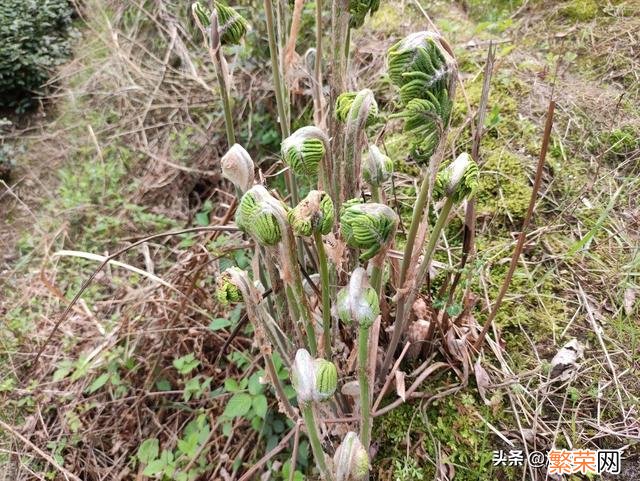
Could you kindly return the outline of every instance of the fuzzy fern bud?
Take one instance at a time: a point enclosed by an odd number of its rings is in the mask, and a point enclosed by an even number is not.
[[[234,9],[216,1],[215,6],[218,16],[218,28],[220,36],[220,41],[222,45],[229,45],[238,44],[247,32],[248,28],[248,21],[243,17]]]
[[[350,111],[352,116],[357,115],[363,102],[368,101],[370,104],[367,116],[366,125],[369,126],[375,123],[378,118],[378,107],[371,90],[367,89],[364,89],[359,92],[345,92],[339,95],[336,101],[335,114],[338,121],[345,123],[349,121]]]
[[[398,225],[398,215],[390,208],[384,204],[371,203],[369,204],[359,204],[351,205],[343,210],[340,221],[342,237],[349,246],[363,250],[360,256],[360,261],[366,261],[376,255],[392,238]]]
[[[325,134],[318,127],[308,126],[299,129],[283,141],[281,147],[281,151],[283,160],[292,170],[297,175],[304,176],[317,175],[319,165],[325,154],[328,140]]]
[[[322,359],[315,359],[315,366],[316,378],[315,387],[317,394],[317,400],[322,401],[329,399],[335,393],[337,386],[337,368],[333,362]]]
[[[248,152],[240,144],[234,144],[229,150],[221,159],[221,165],[223,176],[232,182],[241,192],[245,192],[253,186],[254,182],[254,164]]]
[[[260,244],[270,246],[277,244],[282,239],[282,234],[277,216],[278,214],[270,203],[266,200],[270,195],[263,186],[257,185],[246,192],[242,197],[236,213],[236,225],[244,232],[255,238]]]
[[[332,362],[319,358],[314,360],[306,349],[299,349],[296,353],[295,359],[291,371],[291,376],[293,385],[296,391],[297,396],[299,403],[320,402],[329,399],[335,392],[337,385],[337,371],[336,367]]]
[[[218,24],[218,33],[221,45],[227,45],[238,44],[248,30],[248,22],[234,9],[226,5],[216,2],[215,6]],[[211,25],[211,12],[207,6],[196,0],[192,5],[192,14],[201,31],[205,32]]]
[[[337,307],[338,315],[343,322],[349,325],[354,324],[360,328],[366,329],[370,327],[380,313],[379,299],[375,289],[370,286],[366,272],[363,268],[359,267],[354,270],[352,274],[348,285],[338,292]]]
[[[217,282],[216,290],[215,292],[216,298],[221,305],[226,306],[237,303],[242,301],[243,297],[241,290],[238,287],[233,280],[233,278],[229,272],[224,272],[218,277]]]
[[[378,147],[374,145],[370,145],[368,155],[364,158],[362,174],[365,180],[368,184],[375,186],[379,186],[384,182],[389,179],[393,171],[393,162],[389,157],[382,153]]]
[[[198,1],[197,1],[192,4],[192,14],[196,22],[202,31],[206,30],[210,25],[211,10],[205,5]]]
[[[477,164],[468,153],[462,153],[450,164],[439,172],[436,178],[434,189],[434,193],[436,197],[451,197],[455,203],[459,203],[465,198],[473,196],[478,186],[478,181],[479,173]]]
[[[361,481],[365,479],[369,470],[369,457],[366,449],[362,444],[358,436],[355,432],[348,432],[334,454],[333,462],[335,481]]]
[[[317,231],[324,236],[331,231],[334,220],[334,207],[333,202],[329,195],[322,191],[312,190],[300,203],[288,212],[288,218],[295,235],[306,237],[310,236]]]

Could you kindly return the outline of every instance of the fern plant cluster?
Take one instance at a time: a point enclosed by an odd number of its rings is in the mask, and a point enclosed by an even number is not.
[[[361,27],[367,15],[375,13],[379,3],[352,0],[346,10],[332,5],[331,41],[345,43],[325,53],[319,38],[313,54],[317,60],[312,78],[329,84],[329,91],[336,92],[332,105],[324,88],[316,89],[313,106],[317,122],[291,133],[287,89],[284,84],[278,34],[272,24],[274,8],[270,0],[264,0],[276,97],[282,135],[281,154],[287,189],[274,192],[261,182],[249,153],[235,142],[231,89],[232,80],[222,51],[225,44],[238,43],[249,25],[233,8],[216,2],[212,10],[196,2],[193,12],[215,65],[224,107],[229,151],[220,161],[224,176],[234,184],[239,200],[235,216],[235,226],[253,241],[258,260],[252,272],[233,267],[219,273],[216,296],[224,306],[242,302],[253,325],[257,345],[281,410],[303,425],[310,442],[318,475],[327,481],[367,480],[371,464],[370,448],[375,396],[381,399],[387,394],[392,366],[401,361],[400,342],[409,340],[419,346],[435,339],[433,320],[415,319],[411,309],[428,280],[433,257],[452,211],[472,198],[478,185],[479,172],[476,163],[467,152],[448,162],[443,156],[457,77],[456,63],[446,42],[437,32],[415,32],[387,49],[388,76],[397,89],[396,109],[392,112],[381,112],[372,89],[346,90],[344,80],[335,72],[348,72],[350,40],[349,30]],[[411,155],[424,165],[411,225],[404,237],[404,252],[400,259],[390,255],[402,245],[396,206],[388,194],[394,162],[377,142],[378,130],[388,116],[404,119],[404,130],[411,138]],[[290,380],[298,395],[293,403],[287,398],[283,381],[277,376],[271,353],[277,352],[290,372]],[[353,350],[357,362],[355,377],[350,370],[347,354]],[[315,186],[301,199],[298,191],[310,178]],[[430,226],[428,210],[437,211],[437,221]],[[331,64],[330,75],[323,75],[323,64]],[[337,428],[329,419],[343,419]]]

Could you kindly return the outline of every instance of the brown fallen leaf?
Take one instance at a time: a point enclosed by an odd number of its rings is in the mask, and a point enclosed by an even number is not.
[[[474,370],[478,391],[486,406],[493,404],[491,400],[487,398],[487,390],[491,382],[490,378],[486,370],[480,363],[480,359],[479,357],[474,365]]]

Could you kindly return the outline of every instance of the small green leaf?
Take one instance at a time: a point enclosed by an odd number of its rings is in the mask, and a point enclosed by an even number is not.
[[[209,225],[209,213],[207,212],[198,212],[195,216],[195,223],[200,226],[205,226]]]
[[[57,382],[65,378],[71,371],[73,367],[73,362],[69,360],[64,360],[59,364],[58,369],[54,372],[53,377],[53,382]]]
[[[196,359],[194,353],[189,354],[184,356],[176,359],[173,362],[173,366],[182,374],[187,374],[199,366],[200,362]]]
[[[459,304],[455,303],[447,307],[446,311],[449,316],[452,317],[458,316],[462,311],[462,306]]]
[[[225,380],[224,385],[226,391],[231,392],[236,392],[240,390],[240,388],[236,380],[232,378],[229,378]]]
[[[171,382],[166,379],[161,379],[156,382],[156,388],[160,391],[164,392],[169,391],[172,389]]]
[[[144,441],[139,447],[136,455],[139,461],[144,464],[149,464],[153,460],[157,458],[159,451],[159,440],[155,438],[149,438]]]
[[[216,318],[209,324],[208,328],[212,331],[216,331],[227,327],[231,325],[231,321],[227,319],[223,318]]]
[[[84,391],[88,394],[91,394],[95,392],[105,385],[108,380],[109,380],[110,374],[108,373],[104,373],[93,381],[93,383]]]
[[[252,404],[252,398],[249,394],[245,393],[236,393],[230,398],[224,411],[223,415],[228,418],[240,417],[245,415],[251,408]]]
[[[143,473],[144,476],[154,476],[163,472],[166,466],[165,461],[161,459],[157,459],[150,462],[144,470]]]
[[[255,396],[262,393],[264,389],[264,385],[260,381],[261,376],[265,374],[261,371],[262,372],[257,372],[252,375],[249,379],[248,384],[248,389],[250,394]]]
[[[258,395],[253,398],[252,405],[256,413],[256,415],[263,419],[265,419],[268,408],[268,404],[266,396],[262,395]]]

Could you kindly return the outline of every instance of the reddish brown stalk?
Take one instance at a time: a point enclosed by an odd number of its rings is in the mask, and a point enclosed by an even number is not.
[[[507,291],[521,255],[526,238],[526,232],[530,222],[535,206],[541,182],[545,160],[550,139],[553,122],[553,116],[555,108],[555,101],[551,100],[549,104],[543,139],[534,182],[527,212],[525,216],[519,238],[511,260],[509,270],[505,278],[495,303],[474,346],[478,352],[482,345],[485,337],[499,309]]]
[[[495,58],[495,46],[490,42],[485,65],[481,98],[477,113],[477,121],[473,133],[472,157],[480,166],[480,145],[484,129],[484,124],[488,102],[490,86]],[[465,217],[463,239],[462,256],[459,269],[454,278],[449,293],[449,302],[451,302],[464,268],[469,258],[473,257],[474,252],[476,220],[475,203],[475,198],[471,198],[467,202],[465,213]]]

